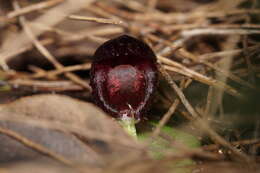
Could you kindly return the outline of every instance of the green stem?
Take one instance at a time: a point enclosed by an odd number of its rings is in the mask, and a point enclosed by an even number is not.
[[[135,125],[136,121],[134,117],[130,117],[127,116],[123,117],[123,118],[119,120],[119,122],[129,135],[132,136],[137,139],[137,135]]]

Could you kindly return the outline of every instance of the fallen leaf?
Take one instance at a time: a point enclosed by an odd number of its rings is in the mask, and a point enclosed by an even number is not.
[[[0,105],[0,127],[16,133],[35,143],[40,145],[57,154],[75,163],[84,162],[96,165],[107,164],[126,155],[132,156],[143,155],[142,146],[136,141],[126,134],[122,128],[113,120],[93,104],[77,100],[66,96],[46,94],[47,95],[37,95],[25,97],[8,104]],[[0,162],[6,162],[29,159],[46,159],[46,156],[32,148],[27,146],[5,134],[0,134]]]

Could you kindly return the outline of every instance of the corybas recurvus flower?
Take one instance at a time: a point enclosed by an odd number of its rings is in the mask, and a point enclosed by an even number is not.
[[[99,106],[105,111],[116,118],[134,117],[136,121],[142,119],[151,101],[152,96],[156,88],[158,75],[158,72],[156,64],[156,56],[148,45],[141,41],[126,35],[124,35],[108,41],[101,45],[96,51],[94,55],[94,58],[91,69],[91,78],[90,83],[93,90],[93,96],[96,103]]]

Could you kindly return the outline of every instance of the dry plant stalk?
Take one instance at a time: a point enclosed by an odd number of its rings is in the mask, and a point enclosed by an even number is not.
[[[41,2],[34,5],[28,6],[24,8],[21,8],[18,10],[13,11],[8,13],[7,16],[9,18],[13,18],[18,16],[25,15],[25,14],[40,10],[51,7],[60,3],[64,1],[65,0],[49,0],[51,1]]]
[[[25,32],[32,41],[35,46],[41,54],[45,56],[57,69],[62,69],[63,67],[51,54],[37,39],[32,32],[32,31],[29,27],[26,22],[26,19],[22,16],[18,18],[20,18],[20,21],[25,31]],[[75,75],[69,72],[65,72],[65,76],[67,77],[77,84],[78,84],[85,88],[86,89],[91,91],[91,87],[84,81]],[[14,5],[15,9],[19,9],[20,8],[18,3],[16,2],[18,1],[14,1]]]

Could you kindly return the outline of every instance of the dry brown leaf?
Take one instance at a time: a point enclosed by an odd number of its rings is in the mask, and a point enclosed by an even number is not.
[[[139,149],[136,148],[140,147],[136,141],[126,134],[118,124],[109,117],[105,115],[102,111],[92,104],[80,101],[66,96],[46,94],[47,95],[36,95],[23,98],[9,104],[1,105],[0,108],[0,127],[11,130],[32,141],[45,147],[53,152],[63,156],[69,160],[79,162],[86,162],[92,164],[102,164],[107,163],[126,155],[136,155],[141,154]],[[0,136],[0,150],[0,162],[19,160],[24,159],[41,158],[43,155],[36,152],[13,139],[2,134]],[[76,137],[70,133],[76,134]]]
[[[62,167],[48,163],[49,164],[37,162],[26,163],[22,162],[20,163],[13,164],[7,165],[6,165],[2,168],[0,168],[0,173],[27,173],[32,171],[33,169],[33,172],[42,173],[72,173],[76,171],[70,168]]]

